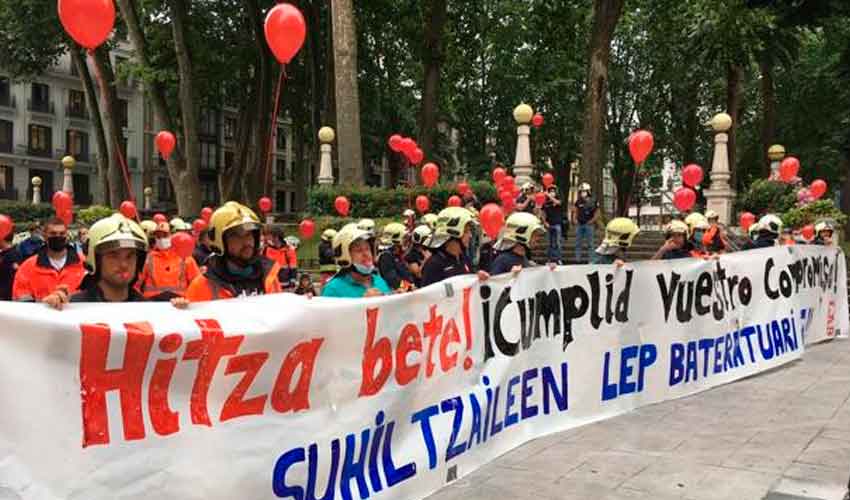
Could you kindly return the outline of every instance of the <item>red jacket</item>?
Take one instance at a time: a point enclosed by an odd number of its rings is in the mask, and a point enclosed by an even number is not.
[[[77,291],[86,273],[81,256],[68,246],[66,263],[62,269],[58,271],[53,268],[49,260],[46,248],[42,248],[37,254],[25,260],[18,269],[16,274],[12,292],[13,300],[22,301],[39,301],[55,291],[59,285],[66,285],[71,295]]]

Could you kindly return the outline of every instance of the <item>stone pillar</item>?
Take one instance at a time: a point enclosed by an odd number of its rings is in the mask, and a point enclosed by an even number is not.
[[[150,186],[145,188],[143,192],[144,196],[144,210],[149,212],[152,208],[152,198],[153,190]]]
[[[63,192],[67,193],[73,198],[74,193],[73,188],[73,176],[72,172],[75,165],[75,159],[71,156],[65,156],[61,161],[62,167],[64,171],[63,186]]]
[[[518,125],[517,132],[518,136],[515,160],[513,168],[513,175],[515,179],[515,183],[520,186],[531,181],[533,166],[530,147],[530,129],[529,125],[534,114],[533,109],[528,105],[523,103],[515,108],[513,114]]]
[[[33,202],[32,200],[33,205],[37,205],[41,203],[41,192],[42,178],[35,176],[37,177],[33,177],[31,182],[33,187]]]
[[[728,226],[734,220],[734,203],[736,196],[735,190],[729,184],[730,174],[728,159],[728,131],[732,125],[732,118],[727,113],[719,113],[709,123],[715,133],[715,147],[710,177],[711,181],[710,188],[704,191],[707,202],[707,209],[715,211],[719,216],[719,222]]]
[[[774,180],[780,180],[779,171],[782,160],[785,158],[786,151],[784,146],[776,144],[770,147],[768,151],[768,157],[770,161],[770,172],[769,179]]]
[[[332,143],[335,138],[335,131],[330,127],[325,126],[320,129],[318,136],[321,143],[320,150],[320,166],[318,180],[318,185],[332,185],[334,181],[332,165]]]

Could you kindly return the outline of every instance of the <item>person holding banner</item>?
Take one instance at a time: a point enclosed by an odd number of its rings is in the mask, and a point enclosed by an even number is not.
[[[411,234],[411,247],[407,252],[404,257],[405,262],[410,273],[414,277],[414,282],[417,287],[421,286],[422,271],[424,264],[432,253],[427,248],[427,244],[432,234],[431,228],[423,224],[416,227]]]
[[[611,220],[606,226],[604,238],[601,244],[594,252],[592,264],[613,264],[621,268],[625,263],[625,252],[631,246],[633,241],[640,231],[637,225],[629,218],[622,217]]]
[[[215,211],[210,219],[211,245],[215,252],[208,260],[206,271],[194,279],[187,290],[185,298],[172,298],[172,303],[175,307],[184,308],[191,302],[201,302],[235,297],[279,293],[283,292],[278,276],[280,265],[260,255],[260,242],[261,222],[251,209],[231,200]]]
[[[336,262],[340,269],[332,279],[323,286],[322,297],[351,298],[359,298],[380,296],[392,294],[392,290],[383,278],[378,274],[372,253],[372,233],[362,229],[353,224],[348,224],[334,237],[333,246]]]
[[[516,212],[508,217],[505,223],[505,228],[500,238],[495,245],[495,249],[500,252],[495,259],[490,269],[491,274],[496,275],[511,272],[515,274],[519,273],[523,268],[530,267],[535,264],[529,260],[530,249],[545,232],[544,226],[537,216],[524,212]]]
[[[393,222],[388,224],[383,228],[381,241],[382,247],[377,260],[377,265],[380,275],[393,290],[407,291],[411,289],[414,283],[414,277],[409,270],[404,259],[404,251],[403,247],[407,233],[406,227],[402,224]]]
[[[727,251],[729,247],[725,232],[719,223],[719,214],[712,210],[708,210],[704,213],[709,225],[710,226],[703,237],[703,244],[707,250],[713,253],[723,253]]]
[[[86,262],[91,272],[87,275],[79,292],[71,295],[66,287],[61,287],[45,298],[44,302],[54,309],[60,310],[69,302],[140,302],[146,299],[135,289],[134,285],[144,263],[148,249],[147,238],[143,229],[134,221],[118,213],[94,223],[89,232],[89,251]]]
[[[815,228],[816,236],[812,244],[827,246],[833,245],[834,224],[828,220],[823,220],[815,223]]]
[[[689,232],[689,242],[692,248],[690,257],[698,258],[707,257],[711,254],[707,250],[704,244],[704,238],[707,232],[711,228],[705,215],[695,212],[688,215],[685,219]]]
[[[434,233],[431,238],[430,245],[434,251],[423,267],[422,286],[427,286],[455,276],[472,273],[473,267],[466,254],[466,249],[470,244],[472,236],[472,226],[476,223],[472,213],[467,209],[460,207],[447,207],[439,213]]]
[[[689,228],[685,222],[678,220],[672,220],[665,228],[665,242],[659,249],[651,260],[670,260],[688,258],[692,256],[693,246],[688,240]]]
[[[17,301],[41,301],[62,286],[66,289],[67,293],[74,293],[79,287],[86,273],[81,256],[75,250],[68,240],[68,228],[64,221],[58,218],[52,218],[45,224],[45,231],[47,238],[47,244],[34,255],[23,262],[17,271],[13,286],[13,299]]]
[[[202,230],[198,236],[196,245],[193,253],[193,257],[199,266],[205,266],[209,257],[213,252],[211,245],[211,241],[208,230]]]
[[[758,232],[755,240],[745,245],[744,249],[768,248],[777,245],[777,240],[782,232],[783,226],[782,220],[777,215],[769,214],[762,217],[758,222]]]

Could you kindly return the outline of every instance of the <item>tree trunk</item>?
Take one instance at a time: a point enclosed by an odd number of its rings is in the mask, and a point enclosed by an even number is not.
[[[171,0],[172,22],[172,30],[178,65],[179,87],[179,100],[182,120],[185,167],[173,180],[176,195],[178,199],[178,209],[180,214],[186,216],[193,216],[200,213],[202,203],[198,179],[200,152],[198,133],[198,111],[194,95],[192,66],[186,34],[188,29],[187,19],[188,15],[185,0]]]
[[[729,169],[731,174],[730,181],[730,186],[736,190],[737,182],[736,154],[737,132],[739,124],[740,110],[742,102],[742,82],[743,70],[738,64],[727,64],[727,87],[726,98],[727,112],[732,119],[732,125],[728,133],[728,151]]]
[[[198,213],[200,206],[200,189],[197,170],[192,170],[186,161],[181,150],[178,146],[167,161],[169,175],[174,186],[179,213],[193,214]],[[127,28],[135,56],[144,67],[151,68],[146,50],[147,46],[146,40],[135,5],[134,0],[116,0]],[[166,102],[166,92],[163,84],[155,81],[145,81],[145,88],[152,102],[154,114],[159,126],[164,129],[174,131],[175,123],[170,114]]]
[[[420,146],[423,150],[426,157],[433,157],[434,141],[436,133],[437,111],[442,63],[444,59],[443,42],[443,34],[447,18],[447,0],[428,0],[425,2],[426,20],[424,26],[424,44],[422,52],[422,58],[424,79],[419,126],[419,132]]]
[[[606,157],[604,153],[605,129],[607,110],[607,87],[611,40],[617,24],[621,16],[625,0],[594,0],[593,21],[589,51],[590,55],[585,100],[585,112],[582,137],[582,153],[581,164],[582,180],[590,183],[603,207],[603,173]]]
[[[363,166],[360,124],[359,98],[357,74],[357,42],[355,20],[352,7],[352,0],[332,0],[331,5],[331,13],[333,33],[333,45],[337,123],[337,148],[340,161],[339,170],[340,184],[349,185],[364,185],[365,175]]]
[[[776,141],[777,119],[777,101],[774,82],[774,68],[775,64],[772,58],[767,54],[763,54],[759,62],[761,77],[760,85],[761,89],[762,106],[761,149],[760,156],[762,159],[762,172],[766,178],[770,172],[770,161],[767,156],[767,152],[771,145]]]
[[[87,106],[94,130],[94,135],[98,150],[97,161],[97,178],[100,189],[96,191],[95,203],[104,206],[112,206],[110,202],[109,181],[109,173],[110,159],[106,136],[100,113],[99,93],[90,73],[83,54],[72,44],[70,52],[72,61],[76,68],[85,94]]]
[[[117,121],[116,111],[117,107],[117,98],[114,75],[109,58],[108,50],[102,46],[94,51],[93,63],[102,79],[101,86],[101,117],[104,125],[109,163],[108,178],[109,198],[113,208],[117,208],[122,201],[128,199],[123,167],[118,157],[118,149],[123,143],[123,131],[121,126]],[[126,152],[122,151],[124,158],[126,163]]]

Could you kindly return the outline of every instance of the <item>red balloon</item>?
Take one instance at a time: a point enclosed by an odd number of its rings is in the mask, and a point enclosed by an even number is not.
[[[0,215],[0,240],[5,240],[9,234],[13,231],[14,225],[12,220],[9,216],[5,215]]]
[[[202,220],[208,224],[213,213],[213,209],[209,207],[204,207],[201,211],[200,215]]]
[[[459,182],[457,186],[457,191],[462,195],[463,195],[470,191],[470,187],[468,183],[464,182]]]
[[[137,219],[137,208],[135,204],[131,201],[125,201],[121,203],[119,211],[125,217],[131,219]]]
[[[653,149],[654,141],[652,134],[644,130],[637,130],[629,137],[629,147],[630,153],[635,163],[639,165],[644,162]]]
[[[498,167],[493,170],[492,174],[492,178],[497,188],[501,186],[507,174],[505,170],[500,167]]]
[[[456,195],[452,195],[448,200],[447,205],[450,207],[461,207],[462,205],[462,201],[460,197]]]
[[[180,258],[185,259],[192,256],[195,246],[195,240],[191,235],[185,232],[179,232],[171,237],[171,245],[175,252]]]
[[[418,211],[423,214],[428,212],[430,207],[430,202],[427,196],[421,195],[418,195],[415,201],[415,204]]]
[[[546,196],[545,193],[541,192],[537,192],[534,196],[534,202],[537,207],[540,208],[544,205],[546,200]]]
[[[192,225],[194,233],[198,235],[206,230],[208,226],[208,222],[203,219],[196,219]]]
[[[690,210],[694,206],[697,197],[695,191],[687,187],[680,187],[674,194],[674,198],[673,202],[675,207],[682,212]]]
[[[532,125],[536,128],[537,128],[541,127],[544,123],[544,118],[542,114],[540,113],[536,113],[532,118]]]
[[[155,138],[155,142],[157,149],[164,159],[168,159],[172,153],[176,145],[176,138],[170,131],[160,131]]]
[[[502,227],[504,224],[504,213],[501,207],[493,203],[489,203],[483,207],[480,213],[480,218],[482,227],[485,233],[489,236],[491,240],[496,240]]]
[[[502,201],[502,206],[505,212],[510,212],[513,210],[515,203],[515,196],[511,192],[507,191],[502,191],[499,196],[501,203]]]
[[[510,191],[514,197],[515,198],[519,196],[521,192],[521,188],[518,186],[514,184],[515,185],[510,186]]]
[[[509,190],[513,190],[513,188],[515,185],[515,180],[512,176],[506,175],[503,179],[502,183],[501,184],[501,189]]]
[[[426,187],[432,188],[437,182],[439,177],[439,169],[437,165],[429,162],[424,165],[421,170],[421,176]]]
[[[423,161],[424,157],[424,152],[417,146],[408,156],[408,158],[413,165],[418,165]]]
[[[261,212],[265,214],[272,210],[272,200],[267,197],[261,197],[258,202],[258,206]]]
[[[542,182],[544,186],[544,187],[548,188],[554,184],[554,177],[551,173],[547,173],[542,176]]]
[[[809,188],[810,193],[814,198],[816,200],[821,198],[826,192],[828,187],[826,182],[821,179],[817,179],[812,182]]]
[[[59,0],[57,8],[61,23],[67,33],[80,45],[87,49],[93,49],[101,45],[109,36],[114,28],[115,10],[113,0]]]
[[[71,209],[69,209],[65,211],[56,215],[64,222],[66,226],[70,226],[73,221],[73,213]]]
[[[315,223],[309,219],[304,219],[299,225],[299,231],[301,235],[305,240],[309,240],[314,236],[315,232]]]
[[[779,174],[781,180],[785,182],[791,182],[799,174],[800,164],[798,159],[794,157],[789,156],[782,161],[780,165]]]
[[[162,213],[158,213],[153,216],[152,220],[158,224],[165,222],[169,222],[168,221],[167,217],[163,214]]]
[[[404,153],[404,154],[409,156],[417,147],[416,142],[409,138],[402,138],[400,145],[400,152]]]
[[[350,203],[348,199],[344,196],[338,196],[335,200],[334,205],[336,210],[341,216],[346,217],[348,216],[350,208]]]
[[[398,134],[391,135],[388,141],[388,144],[391,150],[395,152],[401,152],[402,144],[403,140],[402,136]]]
[[[704,173],[703,168],[696,164],[689,164],[684,167],[682,171],[682,179],[684,184],[691,187],[696,187],[703,181],[704,177]]]
[[[739,224],[743,231],[747,232],[752,225],[756,220],[755,215],[749,212],[743,212],[739,218]]]
[[[69,194],[62,191],[57,191],[59,192],[54,193],[52,200],[52,204],[54,208],[57,215],[61,216],[63,213],[71,210],[73,206],[73,200]]]
[[[264,26],[266,40],[275,58],[282,64],[288,64],[301,48],[305,40],[306,34],[306,23],[302,14],[294,5],[287,3],[279,3],[269,11],[266,17]]]
[[[809,224],[809,225],[804,226],[801,231],[801,235],[808,241],[810,241],[814,239],[815,235],[815,229],[813,225]]]

